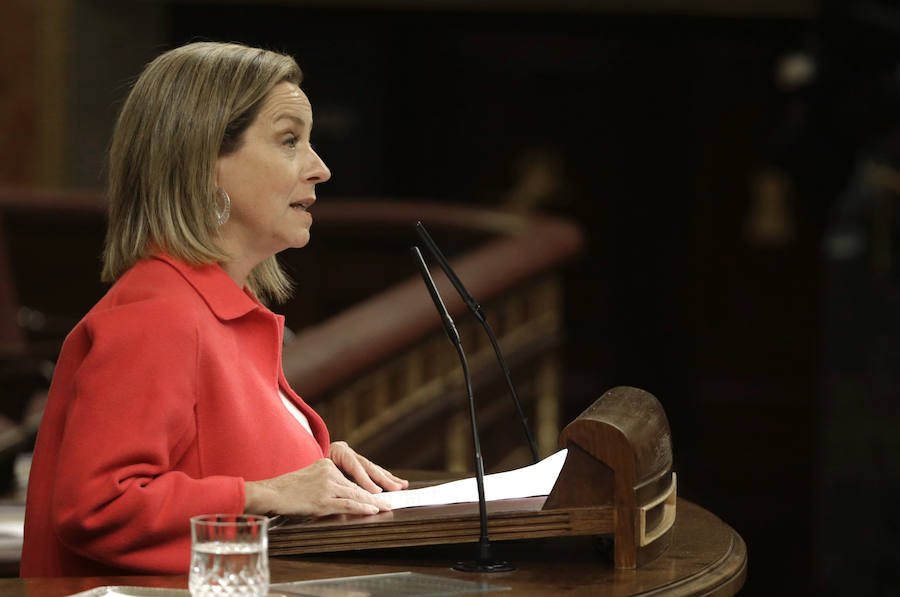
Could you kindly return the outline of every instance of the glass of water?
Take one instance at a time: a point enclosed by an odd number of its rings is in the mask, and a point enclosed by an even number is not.
[[[189,587],[192,597],[228,596],[232,595],[251,596],[263,596],[267,594],[270,580],[268,562],[267,518],[263,516],[247,515],[211,514],[191,517],[192,547],[192,558],[189,576]]]

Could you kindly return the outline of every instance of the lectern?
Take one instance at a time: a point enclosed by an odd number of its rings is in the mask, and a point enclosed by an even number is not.
[[[636,568],[657,557],[669,546],[676,512],[676,476],[672,469],[671,435],[665,412],[654,395],[634,387],[616,387],[606,392],[562,431],[559,446],[568,448],[567,460],[549,496],[488,502],[489,532],[492,541],[575,535],[611,535],[616,568]],[[478,504],[453,504],[396,510],[371,516],[337,516],[305,521],[282,517],[272,523],[269,540],[269,552],[276,556],[394,547],[474,542],[479,538]]]

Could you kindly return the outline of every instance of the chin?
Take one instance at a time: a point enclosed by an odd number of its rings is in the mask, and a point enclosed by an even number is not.
[[[303,248],[309,243],[310,239],[310,235],[306,234],[301,238],[296,239],[291,245],[292,248]]]

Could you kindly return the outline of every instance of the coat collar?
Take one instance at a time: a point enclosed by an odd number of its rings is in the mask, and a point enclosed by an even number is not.
[[[226,320],[239,318],[256,309],[266,309],[253,294],[250,290],[240,288],[218,264],[212,264],[193,266],[163,253],[157,253],[152,257],[168,264],[180,273],[205,301],[213,312],[219,319]]]

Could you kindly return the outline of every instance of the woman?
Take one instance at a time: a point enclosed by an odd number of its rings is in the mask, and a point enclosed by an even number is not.
[[[114,285],[67,337],[59,358],[37,442],[29,485],[21,572],[23,576],[92,575],[122,573],[186,573],[190,556],[189,517],[205,513],[273,513],[320,516],[336,513],[372,514],[390,507],[376,496],[380,491],[403,489],[407,483],[358,455],[343,442],[330,443],[325,423],[289,387],[280,368],[283,319],[259,303],[258,296],[284,301],[291,288],[274,257],[279,251],[308,244],[316,184],[329,180],[330,172],[309,144],[313,112],[300,87],[301,72],[291,57],[233,44],[196,43],[167,52],[149,64],[135,84],[119,116],[110,151],[109,188],[110,208],[103,277]]]

